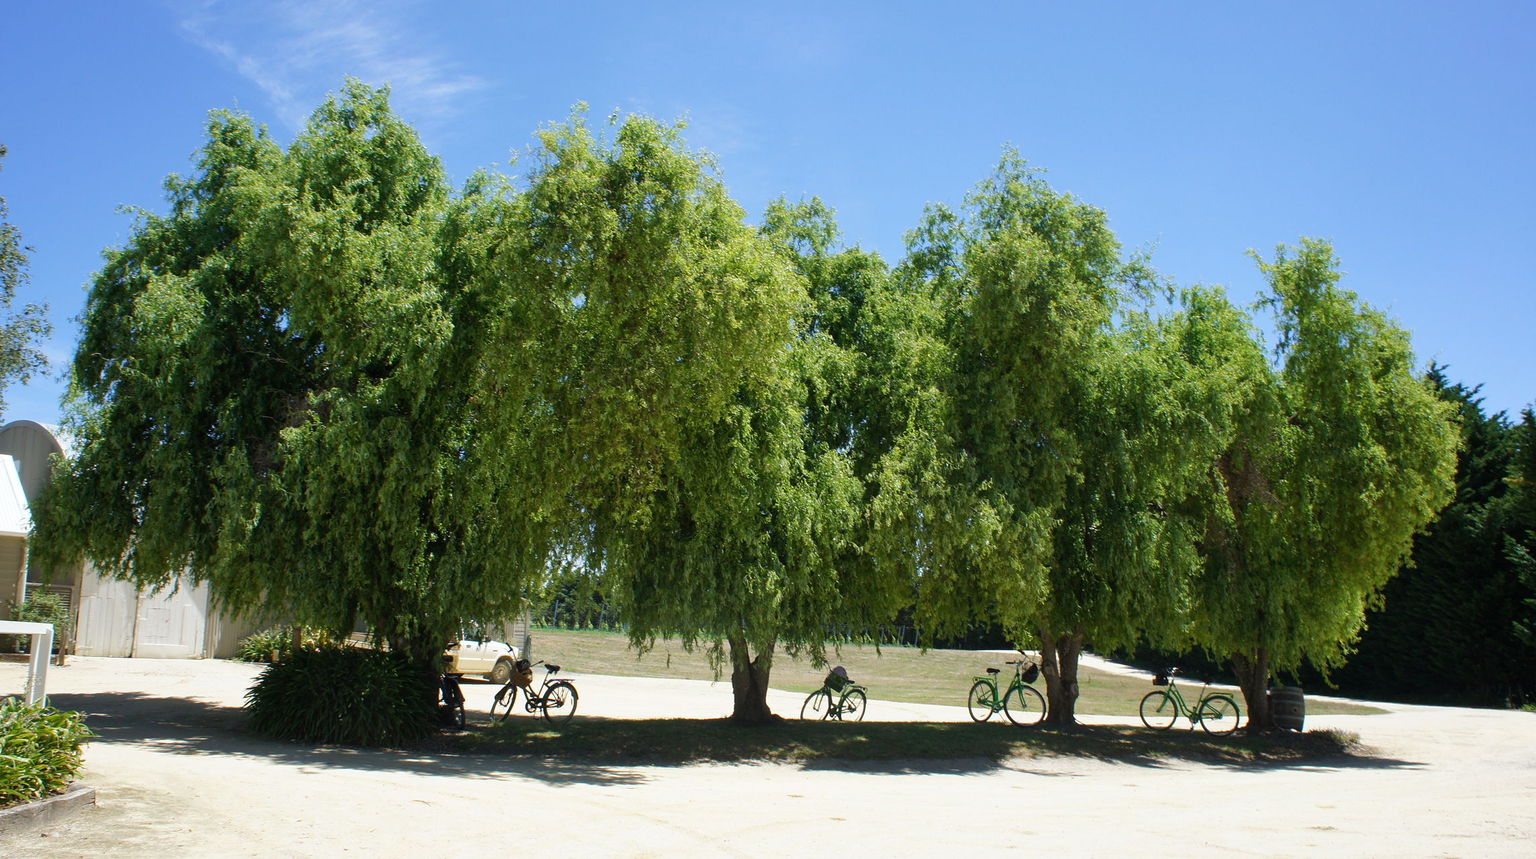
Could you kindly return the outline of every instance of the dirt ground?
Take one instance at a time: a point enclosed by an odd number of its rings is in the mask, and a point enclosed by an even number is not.
[[[100,737],[89,746],[84,782],[98,789],[98,804],[60,822],[0,834],[0,854],[9,857],[108,856],[328,856],[354,852],[382,856],[547,852],[572,856],[775,856],[852,850],[862,855],[947,855],[964,848],[1074,855],[1196,855],[1505,856],[1536,856],[1536,713],[1389,705],[1387,715],[1310,717],[1307,728],[1334,727],[1359,733],[1370,754],[1320,765],[1227,767],[1178,762],[1154,764],[1078,758],[817,765],[612,765],[474,755],[321,749],[257,740],[242,731],[239,705],[257,667],[224,661],[76,658],[48,673],[49,694],[59,707],[84,711]],[[583,715],[722,717],[730,707],[728,684],[578,675]],[[871,701],[870,719],[965,719],[963,709]],[[0,663],[0,696],[21,690],[26,666]],[[494,686],[466,683],[471,712],[483,716]],[[800,696],[777,692],[770,701],[779,713],[797,712]]]

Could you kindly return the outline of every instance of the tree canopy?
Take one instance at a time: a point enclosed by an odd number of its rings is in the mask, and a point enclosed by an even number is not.
[[[47,306],[27,304],[18,310],[13,308],[19,291],[28,283],[29,249],[23,244],[20,230],[9,221],[9,211],[5,198],[0,195],[0,415],[5,411],[4,390],[11,382],[24,382],[47,366],[47,360],[36,344],[51,335],[51,326],[47,319]],[[0,143],[0,165],[7,154],[7,148]]]
[[[464,618],[505,616],[517,610],[523,583],[541,575],[541,552],[527,552],[537,563],[486,551],[484,512],[499,501],[479,480],[475,405],[460,382],[478,373],[480,327],[463,324],[483,299],[452,264],[465,202],[452,208],[440,166],[389,108],[386,93],[353,83],[315,112],[306,129],[285,152],[242,115],[214,114],[195,177],[169,179],[170,215],[142,214],[126,246],[111,253],[92,286],[73,369],[74,403],[69,425],[81,444],[37,509],[37,545],[58,556],[82,550],[101,570],[156,587],[185,570],[211,584],[219,603],[236,610],[266,609],[303,623],[345,633],[357,617],[426,666]]]
[[[1258,261],[1270,285],[1265,301],[1275,314],[1280,366],[1272,387],[1257,386],[1248,415],[1215,466],[1222,495],[1212,507],[1202,544],[1206,561],[1197,583],[1194,638],[1214,652],[1232,655],[1253,726],[1269,723],[1266,693],[1270,671],[1307,663],[1325,670],[1341,664],[1359,633],[1366,608],[1408,558],[1414,536],[1451,497],[1457,438],[1452,411],[1415,372],[1407,333],[1337,284],[1340,277],[1332,248],[1325,242],[1304,239],[1297,248],[1280,247],[1273,262]]]
[[[522,180],[482,171],[456,192],[384,92],[350,81],[285,149],[240,114],[214,113],[193,177],[168,179],[169,213],[145,213],[93,281],[74,362],[70,428],[81,444],[35,512],[39,555],[84,554],[103,571],[154,586],[190,570],[226,606],[344,632],[361,619],[430,672],[443,640],[461,624],[510,617],[540,588],[579,581],[621,608],[637,648],[672,635],[730,664],[737,719],[762,722],[775,650],[825,659],[828,644],[910,612],[931,639],[986,621],[1041,649],[1054,722],[1072,723],[1080,648],[1192,642],[1235,657],[1252,710],[1273,668],[1338,665],[1414,536],[1448,497],[1456,438],[1448,406],[1415,375],[1406,332],[1340,287],[1332,248],[1309,239],[1262,262],[1280,343],[1271,362],[1249,317],[1214,287],[1166,292],[1141,257],[1124,254],[1103,211],[1052,188],[1011,150],[959,208],[929,207],[896,267],[842,240],[831,209],[818,199],[774,202],[754,228],[708,158],[685,147],[680,127],[632,116],[593,131],[582,109],[541,131]],[[7,300],[25,261],[8,226],[1,249]],[[1504,550],[1512,571],[1530,569],[1530,536],[1516,528]]]

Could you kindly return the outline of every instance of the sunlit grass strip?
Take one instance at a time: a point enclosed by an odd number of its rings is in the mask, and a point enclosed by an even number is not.
[[[870,699],[911,703],[962,706],[973,678],[983,673],[986,667],[1005,667],[1006,654],[893,646],[844,645],[828,659],[845,666],[854,680],[867,687]],[[658,641],[655,648],[640,656],[630,649],[625,634],[614,632],[538,629],[533,633],[536,656],[557,661],[570,672],[712,681],[717,677],[704,651],[686,652],[677,641]],[[1086,715],[1136,716],[1141,698],[1153,688],[1148,679],[1120,675],[1084,667],[1080,669],[1080,696],[1076,712]],[[797,660],[782,652],[775,657],[771,678],[773,688],[805,694],[819,687],[826,672],[803,658]],[[1385,712],[1375,708],[1307,699],[1308,715],[1369,714]],[[1200,688],[1180,682],[1192,701]]]

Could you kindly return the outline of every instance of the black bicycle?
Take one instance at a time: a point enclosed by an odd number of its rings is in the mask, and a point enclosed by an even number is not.
[[[523,692],[525,710],[530,713],[540,712],[548,722],[562,726],[571,720],[576,710],[579,696],[573,682],[566,678],[555,679],[554,675],[561,670],[560,665],[541,663],[530,663],[525,659],[519,659],[514,666],[512,677],[496,694],[491,704],[490,713],[493,719],[503,722],[511,712],[517,701],[519,690]],[[536,694],[533,689],[533,676],[532,667],[538,664],[544,664],[546,672],[543,682]]]

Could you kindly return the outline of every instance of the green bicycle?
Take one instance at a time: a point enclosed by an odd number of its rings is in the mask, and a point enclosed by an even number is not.
[[[842,666],[836,666],[825,678],[822,687],[809,694],[802,706],[801,719],[820,720],[832,719],[857,722],[863,719],[867,701],[865,688],[853,683]]]
[[[1180,671],[1176,668],[1169,668],[1158,672],[1153,681],[1155,686],[1167,686],[1166,690],[1153,690],[1142,699],[1139,710],[1141,721],[1149,728],[1164,730],[1171,728],[1181,714],[1191,721],[1191,730],[1198,722],[1208,733],[1225,734],[1236,730],[1241,717],[1239,708],[1234,699],[1224,693],[1210,693],[1208,681],[1191,709],[1171,678]]]
[[[976,677],[968,695],[967,704],[971,718],[977,722],[984,722],[1001,709],[1014,725],[1038,725],[1046,716],[1046,703],[1039,692],[1030,685],[1039,677],[1039,665],[1026,659],[1006,662],[1014,667],[1015,675],[1005,692],[999,697],[997,681],[1000,669],[990,667],[986,669],[986,676]]]

